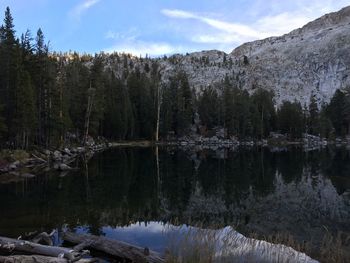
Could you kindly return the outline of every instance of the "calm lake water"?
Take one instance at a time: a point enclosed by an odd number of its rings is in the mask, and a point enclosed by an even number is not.
[[[299,148],[291,148],[287,150],[255,149],[238,149],[234,151],[220,150],[205,150],[160,148],[157,153],[156,148],[117,148],[95,155],[86,166],[80,163],[81,170],[60,174],[52,173],[39,175],[34,178],[0,183],[0,235],[16,237],[30,231],[48,231],[65,227],[73,230],[100,234],[148,247],[161,252],[166,246],[166,238],[163,233],[170,223],[176,225],[190,224],[210,228],[218,228],[230,225],[245,235],[254,233],[260,236],[267,236],[279,233],[286,233],[299,242],[309,242],[318,247],[326,232],[336,235],[339,231],[350,237],[350,151],[346,149],[330,149],[306,152]]]

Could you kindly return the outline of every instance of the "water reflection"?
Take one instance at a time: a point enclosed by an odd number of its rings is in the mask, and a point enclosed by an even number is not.
[[[327,149],[322,151],[308,152],[293,147],[287,151],[272,151],[266,148],[253,150],[242,149],[235,151],[204,151],[168,149],[159,149],[158,157],[154,148],[125,148],[111,150],[97,155],[91,160],[86,168],[63,176],[48,174],[16,183],[0,184],[0,235],[16,236],[34,230],[49,230],[66,224],[73,229],[81,228],[94,234],[112,235],[117,226],[122,227],[129,226],[122,235],[131,237],[133,223],[156,221],[180,224],[200,224],[206,227],[220,227],[232,225],[245,234],[253,232],[263,235],[269,235],[279,232],[287,232],[300,241],[320,239],[326,230],[333,232],[342,231],[350,234],[349,226],[350,220],[350,160],[349,151],[342,149]],[[152,228],[136,228],[140,236],[149,239],[140,229],[150,229]],[[152,239],[158,240],[155,235]]]

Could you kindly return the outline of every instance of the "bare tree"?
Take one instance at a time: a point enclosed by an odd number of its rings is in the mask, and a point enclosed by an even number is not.
[[[90,83],[90,87],[88,90],[88,100],[86,112],[85,119],[84,132],[83,145],[85,146],[87,141],[88,133],[89,135],[90,118],[92,110],[95,94],[95,90],[91,85],[91,81]]]

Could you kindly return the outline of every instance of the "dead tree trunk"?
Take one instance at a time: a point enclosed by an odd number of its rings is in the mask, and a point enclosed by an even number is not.
[[[63,240],[67,241],[74,244],[81,244],[77,246],[79,249],[83,249],[85,247],[93,249],[99,251],[103,252],[110,256],[134,262],[162,263],[166,262],[164,259],[158,252],[151,251],[147,248],[143,248],[123,242],[103,237],[95,236],[86,234],[82,234],[82,235],[69,232],[63,233]]]
[[[64,258],[51,257],[36,255],[15,255],[11,256],[0,256],[0,263],[69,263],[70,261]],[[75,262],[76,263],[90,263],[97,262],[97,259],[91,258],[87,258],[89,259],[81,259]]]
[[[7,251],[12,251],[28,253],[34,255],[40,255],[52,257],[61,257],[67,259],[71,261],[76,261],[80,259],[84,254],[71,249],[67,248],[52,246],[43,245],[28,241],[9,238],[4,237],[0,237],[0,249]]]
[[[86,112],[85,118],[84,129],[84,133],[83,144],[85,147],[87,139],[89,133],[90,119],[91,114],[93,105],[94,97],[95,93],[95,89],[91,87],[91,83],[90,82],[90,87],[88,91],[88,100]]]
[[[35,236],[34,238],[30,240],[31,242],[44,245],[53,246],[53,242],[52,238],[55,232],[55,230],[49,234],[45,232],[43,232]]]
[[[161,96],[160,85],[161,84],[157,83],[157,115],[156,132],[155,139],[157,143],[159,140],[159,136],[160,120],[160,113],[162,100]]]

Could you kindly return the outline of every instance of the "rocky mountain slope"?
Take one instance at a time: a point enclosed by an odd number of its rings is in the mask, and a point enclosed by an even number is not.
[[[314,93],[318,98],[320,103],[329,101],[336,90],[350,85],[350,6],[344,8],[338,12],[327,14],[301,28],[279,37],[273,37],[244,44],[236,48],[229,54],[215,50],[199,52],[185,55],[175,55],[167,59],[161,59],[163,81],[167,81],[169,76],[178,70],[184,70],[188,75],[191,86],[200,91],[201,87],[220,84],[227,75],[235,85],[252,92],[258,87],[273,90],[276,96],[276,103],[280,104],[283,100],[300,101],[303,105],[309,103],[310,96]]]
[[[191,87],[200,93],[202,89],[208,86],[215,86],[219,91],[224,80],[228,78],[232,84],[240,88],[245,89],[252,93],[259,87],[274,91],[276,104],[280,105],[284,100],[292,101],[296,100],[307,106],[313,93],[317,98],[320,104],[329,102],[336,90],[350,86],[350,5],[337,12],[327,14],[313,21],[302,27],[282,36],[272,37],[243,44],[235,49],[229,54],[216,50],[197,52],[184,55],[177,54],[170,57],[153,58],[141,58],[119,53],[109,54],[103,54],[106,67],[111,69],[118,77],[123,78],[126,71],[130,72],[136,69],[151,74],[154,62],[158,62],[162,83],[166,84],[170,77],[181,71],[186,72]],[[87,64],[93,64],[91,56]]]

